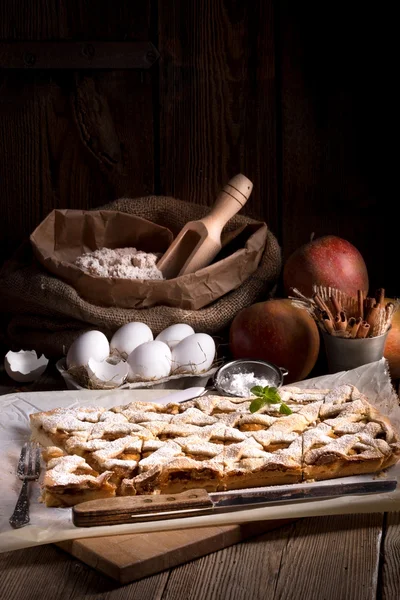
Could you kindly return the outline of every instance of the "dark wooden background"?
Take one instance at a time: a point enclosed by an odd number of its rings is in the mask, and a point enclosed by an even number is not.
[[[162,194],[211,205],[220,187],[232,176],[241,171],[254,181],[254,191],[244,212],[266,221],[281,243],[284,259],[312,235],[335,234],[350,240],[364,255],[370,275],[370,290],[385,286],[388,296],[399,295],[398,272],[387,264],[398,254],[396,232],[397,198],[394,189],[386,189],[393,166],[393,87],[395,71],[390,68],[390,24],[395,17],[378,3],[257,0],[139,0],[134,2],[86,0],[0,0],[0,257],[4,260],[53,208],[94,208],[122,196]],[[134,42],[151,42],[161,55],[149,68],[137,68],[129,58],[130,44]],[[104,41],[122,44],[101,69],[99,59]],[[82,50],[77,58],[68,44],[49,51],[49,42],[82,42]]]

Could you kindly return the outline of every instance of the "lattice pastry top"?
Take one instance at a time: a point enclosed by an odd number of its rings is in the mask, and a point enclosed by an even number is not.
[[[210,491],[299,482],[303,480],[322,479],[379,471],[395,463],[400,457],[399,438],[388,419],[379,413],[353,385],[343,385],[334,389],[302,389],[287,385],[280,390],[281,398],[292,408],[292,415],[282,415],[276,405],[268,405],[256,413],[250,413],[250,399],[215,396],[204,396],[180,405],[136,402],[106,410],[100,407],[59,409],[31,415],[32,437],[48,448],[44,456],[48,462],[44,485],[44,497],[47,505],[70,505],[87,498],[115,495],[151,493],[174,493],[195,487],[204,487]]]

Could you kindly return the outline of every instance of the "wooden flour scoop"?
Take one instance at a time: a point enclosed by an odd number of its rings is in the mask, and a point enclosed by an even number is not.
[[[158,262],[157,266],[165,278],[169,279],[196,271],[209,265],[221,249],[221,233],[224,226],[246,203],[252,191],[253,185],[251,181],[242,174],[238,174],[229,181],[220,192],[213,207],[208,215],[200,220],[188,222],[182,229],[165,253]]]

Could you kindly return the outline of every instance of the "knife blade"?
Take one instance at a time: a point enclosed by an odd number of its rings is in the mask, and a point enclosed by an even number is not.
[[[187,401],[198,397],[204,394],[206,388],[201,386],[192,386],[194,387],[186,388],[181,390],[175,391],[160,398],[152,400],[153,403],[165,405],[171,403],[182,403]]]
[[[180,518],[255,508],[265,505],[303,500],[325,499],[339,496],[387,493],[394,491],[397,486],[397,479],[384,479],[367,481],[340,483],[328,485],[303,484],[266,489],[241,490],[209,493],[203,489],[194,489],[175,494],[126,496],[87,501],[73,506],[72,511],[72,523],[78,527],[90,527],[131,523]]]

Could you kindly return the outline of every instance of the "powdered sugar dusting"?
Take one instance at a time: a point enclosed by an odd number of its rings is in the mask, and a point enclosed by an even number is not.
[[[266,387],[270,387],[274,385],[269,379],[255,377],[254,373],[235,373],[228,377],[222,378],[219,385],[221,386],[226,393],[233,394],[240,397],[253,397],[256,396],[250,392],[251,388],[257,386]]]
[[[113,474],[108,470],[97,476],[92,475],[93,471],[83,458],[75,455],[65,456],[51,460],[48,464],[49,469],[46,474],[45,481],[46,487],[78,486],[89,485],[92,487],[100,487]],[[78,468],[81,471],[86,471],[87,474],[82,473],[76,476],[75,472]]]

